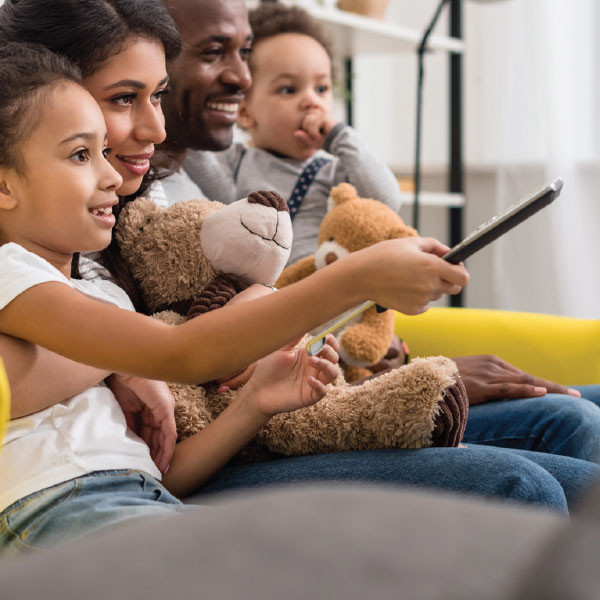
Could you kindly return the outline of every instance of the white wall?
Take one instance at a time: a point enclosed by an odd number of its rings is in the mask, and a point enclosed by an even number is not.
[[[600,24],[600,3],[588,0],[574,0],[565,6],[558,0],[511,0],[493,3],[477,3],[464,0],[463,30],[467,48],[464,57],[464,145],[467,199],[466,232],[556,175],[568,175],[561,203],[540,214],[468,261],[472,277],[466,295],[468,306],[537,311],[600,318],[600,269],[591,259],[600,253],[600,245],[594,232],[600,218],[593,181],[600,181],[600,111],[593,111],[600,98],[600,39],[596,32]],[[410,175],[414,159],[414,130],[416,83],[416,56],[405,55],[396,57],[363,57],[355,61],[356,124],[362,135],[399,171]],[[442,189],[445,185],[448,145],[447,91],[448,87],[448,59],[443,53],[426,56],[422,151],[424,182],[429,188]],[[388,20],[423,30],[438,4],[438,0],[391,0]],[[443,210],[429,210],[423,214],[421,233],[445,238],[446,216]],[[591,51],[571,52],[571,63],[555,50],[559,37],[566,48],[575,47],[584,37],[593,41]],[[436,34],[448,31],[445,14],[436,27]],[[578,12],[589,16],[588,20],[577,19]],[[569,156],[562,151],[567,144],[571,146]],[[557,66],[556,74],[547,71]],[[565,171],[555,172],[553,165]]]

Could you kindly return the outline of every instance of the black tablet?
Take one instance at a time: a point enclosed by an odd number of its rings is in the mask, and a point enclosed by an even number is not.
[[[464,260],[546,206],[552,202],[560,194],[563,184],[562,179],[557,178],[554,182],[508,208],[504,213],[495,216],[481,225],[472,233],[448,252],[443,258],[453,264],[457,264]]]

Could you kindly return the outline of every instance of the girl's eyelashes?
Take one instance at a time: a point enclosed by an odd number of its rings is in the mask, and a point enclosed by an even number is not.
[[[90,154],[88,149],[84,148],[85,149],[80,149],[73,153],[69,158],[75,161],[76,162],[82,163],[86,163],[88,162],[90,158]]]
[[[112,148],[108,148],[108,147],[103,149],[102,153],[105,159],[109,158],[108,157],[112,152]]]
[[[316,91],[321,94],[327,93],[328,92],[330,88],[329,85],[323,84],[317,86]]]

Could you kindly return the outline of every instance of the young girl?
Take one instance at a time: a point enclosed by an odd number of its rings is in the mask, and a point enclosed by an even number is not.
[[[118,348],[131,334],[137,339],[129,349],[135,355],[136,371],[150,374],[162,361],[149,360],[146,345],[173,344],[171,358],[179,363],[203,337],[197,327],[179,329],[183,335],[171,336],[170,328],[154,328],[152,319],[135,314],[126,295],[112,284],[102,286],[70,278],[73,253],[101,249],[109,243],[115,219],[111,211],[123,180],[107,161],[106,128],[99,106],[81,85],[76,69],[46,50],[11,43],[0,51],[0,76],[5,84],[0,93],[0,124],[3,134],[0,143],[0,331],[34,344],[43,344],[79,359],[84,357],[107,369],[129,371]],[[84,528],[81,511],[91,503],[104,503],[102,517],[87,519],[86,529],[134,516],[162,510],[163,504],[177,506],[178,502],[157,483],[161,476],[144,443],[127,430],[124,416],[109,388],[98,386],[62,402],[10,423],[5,444],[0,481],[0,546],[16,549],[44,544],[52,534],[69,535],[71,527]],[[178,444],[164,481],[169,490],[181,494],[197,485],[243,446],[273,414],[312,404],[325,395],[325,385],[336,377],[336,351],[332,345],[315,361],[305,353],[284,349],[258,362],[254,373],[240,396],[215,423],[192,442]],[[193,382],[201,372],[190,363],[182,368],[164,365],[175,377]],[[133,481],[151,487],[156,499],[128,490]],[[147,387],[165,387],[161,382],[146,382]],[[120,334],[110,323],[119,320]],[[47,523],[36,527],[37,518]],[[56,323],[46,328],[48,318]]]

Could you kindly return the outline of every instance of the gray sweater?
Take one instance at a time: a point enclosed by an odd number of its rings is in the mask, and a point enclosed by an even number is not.
[[[355,186],[360,196],[373,198],[382,201],[395,211],[399,210],[401,202],[399,186],[391,170],[372,152],[363,144],[358,135],[351,127],[340,124],[329,133],[323,149],[330,154],[332,159],[320,169],[302,202],[293,222],[294,241],[289,264],[316,251],[319,226],[327,211],[327,201],[331,188],[342,182],[349,182]],[[313,159],[301,160],[277,156],[270,152],[252,147],[246,148],[240,144],[235,144],[223,152],[191,152],[183,165],[184,171],[209,199],[229,203],[244,197],[256,190],[275,190],[288,200],[304,167]],[[172,184],[167,177],[165,188],[168,204],[187,199],[184,188]]]

